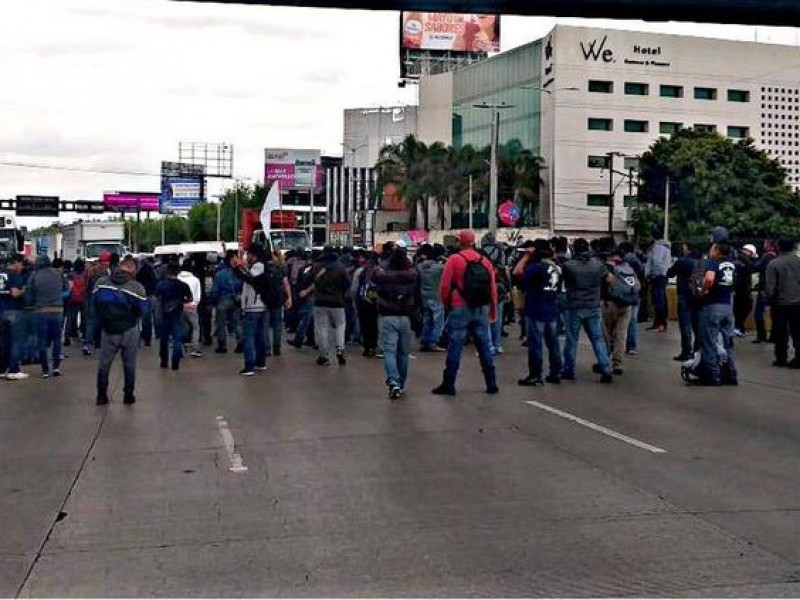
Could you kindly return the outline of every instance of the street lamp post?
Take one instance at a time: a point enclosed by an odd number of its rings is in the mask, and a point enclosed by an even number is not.
[[[514,105],[503,102],[495,103],[485,103],[472,105],[476,108],[491,110],[491,134],[490,181],[490,186],[488,224],[490,233],[496,234],[497,226],[498,194],[498,150],[499,140],[500,110],[505,109],[514,108]]]
[[[614,220],[615,190],[613,182],[614,166],[614,157],[618,156],[623,157],[626,155],[620,152],[613,151],[605,153],[608,160],[609,180],[609,201],[608,224],[608,233],[612,238],[614,234],[614,227],[613,222]]]

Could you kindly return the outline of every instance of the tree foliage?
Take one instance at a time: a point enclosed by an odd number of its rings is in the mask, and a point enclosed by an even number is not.
[[[800,198],[786,183],[786,171],[777,160],[770,159],[764,151],[756,148],[752,139],[734,141],[716,133],[704,133],[686,129],[678,132],[670,138],[660,138],[642,157],[640,167],[642,184],[639,191],[639,199],[641,204],[664,208],[667,178],[670,182],[670,236],[674,239],[688,239],[706,236],[712,227],[719,225],[726,227],[734,238],[753,238],[779,234],[800,235]]]

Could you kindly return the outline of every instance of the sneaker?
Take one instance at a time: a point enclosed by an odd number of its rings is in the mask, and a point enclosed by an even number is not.
[[[337,352],[337,359],[339,366],[344,366],[347,364],[347,360],[345,355],[344,352]]]
[[[108,404],[109,400],[108,396],[104,393],[98,393],[97,397],[96,398],[96,405],[104,405]]]
[[[739,329],[734,329],[733,331],[733,335],[740,338],[745,336],[743,335],[745,335],[743,331]]]
[[[88,346],[84,346],[82,350],[83,355],[86,356],[91,356],[92,354],[92,349]]]
[[[199,358],[203,356],[203,353],[199,351],[195,350],[194,350],[190,352],[190,356],[193,358]]]
[[[265,363],[265,365],[257,365],[255,368],[256,371],[265,371],[269,368],[268,367]]]
[[[293,340],[288,342],[288,344],[299,350],[302,349],[303,345],[302,341],[297,340]]]
[[[609,384],[613,382],[613,376],[610,374],[603,374],[601,377],[600,382],[605,384]]]
[[[627,350],[626,354],[629,356],[633,357],[637,357],[638,355],[638,351],[635,349],[629,349],[631,350]]]
[[[556,375],[550,375],[545,378],[545,382],[552,384],[560,384],[561,382],[561,377]]]
[[[50,377],[50,373],[48,372],[42,372],[40,376],[42,380],[43,379],[49,379]]]
[[[441,384],[441,385],[431,391],[432,394],[437,395],[441,395],[456,396],[456,389],[451,385],[449,386],[445,384]]]
[[[530,375],[526,377],[518,380],[518,386],[537,386],[544,385],[544,381],[538,376]]]
[[[16,372],[12,373],[8,373],[5,375],[5,379],[10,380],[14,380],[18,381],[21,380],[25,380],[29,378],[29,374],[22,372]]]
[[[327,357],[321,356],[317,358],[316,364],[319,366],[330,366],[330,361]]]
[[[447,348],[442,347],[438,345],[436,345],[431,348],[431,352],[438,353],[445,353],[447,352]]]
[[[52,376],[55,377],[59,377],[61,376],[61,372],[60,369],[54,369],[52,372]]]
[[[239,375],[246,377],[250,377],[255,375],[255,370],[251,369],[244,368],[239,371]]]
[[[623,371],[622,367],[618,366],[613,368],[613,375],[618,376],[623,375],[624,371]]]
[[[492,395],[499,393],[499,387],[495,384],[496,385],[491,385],[486,387],[486,393]]]
[[[397,385],[392,385],[389,389],[389,400],[395,400],[400,398],[402,394],[402,389]]]
[[[601,365],[599,363],[595,363],[592,367],[592,372],[596,374],[602,374],[603,372]]]
[[[504,350],[502,346],[498,346],[495,350],[495,355],[502,355],[504,352]]]
[[[135,395],[132,393],[125,393],[124,395],[123,404],[134,404],[136,401]]]

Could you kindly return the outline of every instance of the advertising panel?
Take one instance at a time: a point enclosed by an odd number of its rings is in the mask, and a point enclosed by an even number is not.
[[[204,186],[205,169],[204,165],[168,162],[162,162],[161,177],[161,191],[159,199],[159,211],[163,214],[170,214],[176,212],[188,212],[194,205],[204,202],[205,184]]]
[[[124,192],[114,191],[112,192],[105,192],[103,196],[103,204],[106,211],[128,212],[151,211],[155,212],[159,210],[160,197],[160,193],[156,192]]]
[[[60,198],[56,196],[41,196],[19,195],[16,198],[16,215],[22,217],[55,217],[59,216],[60,204]]]
[[[408,50],[424,50],[473,53],[478,52],[500,52],[500,16],[494,14],[403,12],[401,18],[401,48]]]
[[[323,187],[324,172],[321,165],[321,154],[319,150],[289,149],[265,149],[265,184],[277,181],[282,189],[307,189],[312,188],[319,189]]]

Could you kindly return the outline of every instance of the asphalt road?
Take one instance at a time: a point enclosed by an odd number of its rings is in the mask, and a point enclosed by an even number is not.
[[[121,404],[121,372],[115,370],[111,405],[94,406],[94,361],[75,355],[66,360],[62,379],[0,382],[0,596],[7,597],[470,596],[799,596],[800,588],[800,372],[771,368],[771,347],[738,344],[741,385],[737,388],[686,388],[679,379],[674,328],[667,336],[643,331],[641,354],[611,386],[599,384],[584,344],[576,382],[533,389],[515,385],[525,365],[524,350],[510,337],[498,365],[501,394],[484,395],[476,356],[466,351],[456,399],[431,396],[445,362],[442,355],[420,355],[412,362],[407,397],[395,405],[387,402],[380,362],[353,355],[347,367],[317,368],[312,352],[286,349],[265,374],[248,379],[237,376],[241,357],[212,355],[188,362],[180,372],[160,371],[154,351],[142,352],[136,405]]]

